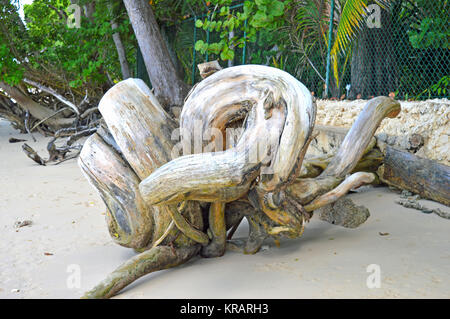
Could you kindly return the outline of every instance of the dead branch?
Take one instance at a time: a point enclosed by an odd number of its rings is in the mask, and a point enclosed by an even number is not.
[[[46,161],[41,158],[36,152],[33,148],[31,148],[28,144],[24,143],[22,146],[22,148],[26,155],[35,162],[39,164],[44,166],[46,165]]]

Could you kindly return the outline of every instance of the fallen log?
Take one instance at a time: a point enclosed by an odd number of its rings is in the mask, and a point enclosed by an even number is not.
[[[396,187],[402,189],[408,190],[425,198],[431,199],[446,205],[450,207],[450,167],[428,159],[421,158],[413,154],[390,147],[391,146],[385,146],[383,164],[377,172],[382,182]]]
[[[173,267],[188,260],[197,253],[200,247],[196,241],[208,242],[208,237],[203,233],[204,227],[202,212],[199,203],[191,201],[173,205],[153,206],[147,205],[138,190],[138,186],[143,176],[150,174],[161,165],[170,159],[172,149],[175,144],[171,139],[171,129],[176,128],[175,123],[163,109],[142,80],[128,79],[110,89],[100,103],[99,108],[109,129],[102,128],[99,132],[90,137],[84,146],[79,158],[80,167],[91,183],[97,190],[108,208],[106,218],[111,237],[118,243],[142,253],[121,266],[101,283],[85,294],[87,298],[106,298],[114,295],[125,286],[149,272]]]

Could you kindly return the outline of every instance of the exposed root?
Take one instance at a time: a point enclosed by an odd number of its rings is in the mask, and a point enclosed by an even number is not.
[[[306,211],[310,212],[315,210],[321,207],[334,202],[354,188],[357,188],[365,184],[368,184],[372,182],[376,179],[376,175],[373,173],[359,172],[353,174],[345,179],[341,184],[334,189],[321,196],[320,196],[304,207]]]
[[[201,231],[190,225],[188,221],[184,218],[175,205],[169,205],[167,210],[172,218],[175,225],[184,235],[198,243],[200,243],[204,245],[208,243],[209,239],[207,235]]]
[[[124,263],[115,270],[104,280],[92,289],[84,294],[83,299],[100,299],[109,298],[115,295],[125,287],[144,275],[160,270],[171,268],[175,267],[186,262],[198,253],[200,245],[174,248],[167,246],[160,246],[152,248],[137,255]]]

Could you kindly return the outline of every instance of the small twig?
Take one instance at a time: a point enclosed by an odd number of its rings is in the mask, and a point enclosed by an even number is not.
[[[9,143],[15,143],[28,141],[24,139],[19,139],[11,137],[9,140]]]
[[[88,109],[80,115],[80,119],[84,119],[85,118],[94,112],[98,111],[98,107],[93,107]]]
[[[22,148],[26,155],[31,159],[40,165],[41,165],[45,166],[46,161],[41,158],[36,152],[33,148],[31,148],[28,144],[24,143],[22,146]]]
[[[85,103],[89,103],[88,95],[88,91],[86,88],[85,92],[86,92],[84,97],[82,101],[80,102],[79,107],[83,106]]]
[[[152,247],[155,247],[162,243],[162,242],[167,236],[174,227],[175,225],[173,219],[169,225],[166,230],[160,238],[154,242]]]
[[[78,152],[72,156],[70,156],[59,161],[53,164],[53,165],[57,165],[68,160],[76,158],[81,153],[79,152]]]
[[[31,134],[31,132],[29,128],[29,120],[30,116],[28,110],[25,115],[25,121],[24,119],[25,128],[27,132],[32,138],[35,143],[36,141],[35,137]]]
[[[97,127],[93,127],[95,128],[89,128],[85,130],[79,132],[69,137],[66,143],[69,147],[70,146],[76,141],[82,137],[88,136],[96,132],[97,131]]]

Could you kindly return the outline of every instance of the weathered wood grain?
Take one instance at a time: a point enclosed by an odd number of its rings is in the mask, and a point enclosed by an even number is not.
[[[154,230],[154,225],[152,215],[152,209],[147,206],[141,196],[138,188],[140,180],[124,159],[112,148],[104,142],[102,138],[95,132],[85,143],[79,157],[78,162],[84,174],[93,186],[96,188],[107,207],[107,211],[106,218],[109,231],[114,241],[123,246],[138,249],[146,247],[149,243],[152,237]]]
[[[399,113],[401,108],[399,102],[387,97],[380,96],[369,100],[364,108],[361,112],[340,146],[336,155],[321,175],[322,176],[333,176],[341,178],[352,171],[364,154],[372,139],[375,132],[383,119],[386,117],[395,118]]]
[[[180,119],[180,129],[183,143],[191,154],[193,143],[201,148],[212,141],[203,141],[204,134],[213,131],[214,142],[224,137],[226,129],[235,121],[245,119],[245,128],[236,145],[226,150],[222,140],[214,153],[208,153],[185,155],[175,159],[158,169],[141,183],[140,190],[146,201],[151,204],[164,204],[189,199],[193,200],[230,202],[245,195],[254,179],[260,175],[258,186],[265,191],[272,191],[282,186],[296,172],[301,162],[301,153],[312,131],[315,117],[315,105],[309,92],[303,85],[290,75],[277,69],[255,65],[245,65],[225,69],[215,73],[198,84],[190,94],[183,108]],[[183,183],[176,183],[182,179]]]
[[[171,140],[172,133],[177,127],[177,123],[167,114],[142,80],[136,79],[128,79],[117,84],[106,93],[99,104],[99,109],[111,135],[114,142],[111,147],[120,149],[120,155],[132,170],[138,180],[138,184],[160,166],[171,160],[171,153],[176,141]],[[203,221],[200,208],[198,203],[188,202],[184,209],[183,217],[179,211],[176,204],[168,206],[154,207],[147,204],[154,226],[151,232],[151,243],[161,238],[174,218],[176,225],[180,227],[183,234],[192,240],[208,243],[208,237],[203,233]],[[113,179],[117,176],[110,170],[103,170],[104,162],[97,162],[98,170],[97,179],[109,178]],[[88,144],[84,154],[92,153]],[[109,134],[105,134],[105,140],[111,140]],[[94,156],[99,158],[103,155],[93,153]],[[98,152],[108,152],[105,148]],[[170,242],[171,235],[165,241]],[[183,235],[177,239],[183,241]],[[141,196],[139,191],[132,189],[136,192]],[[115,197],[114,193],[109,196]]]

